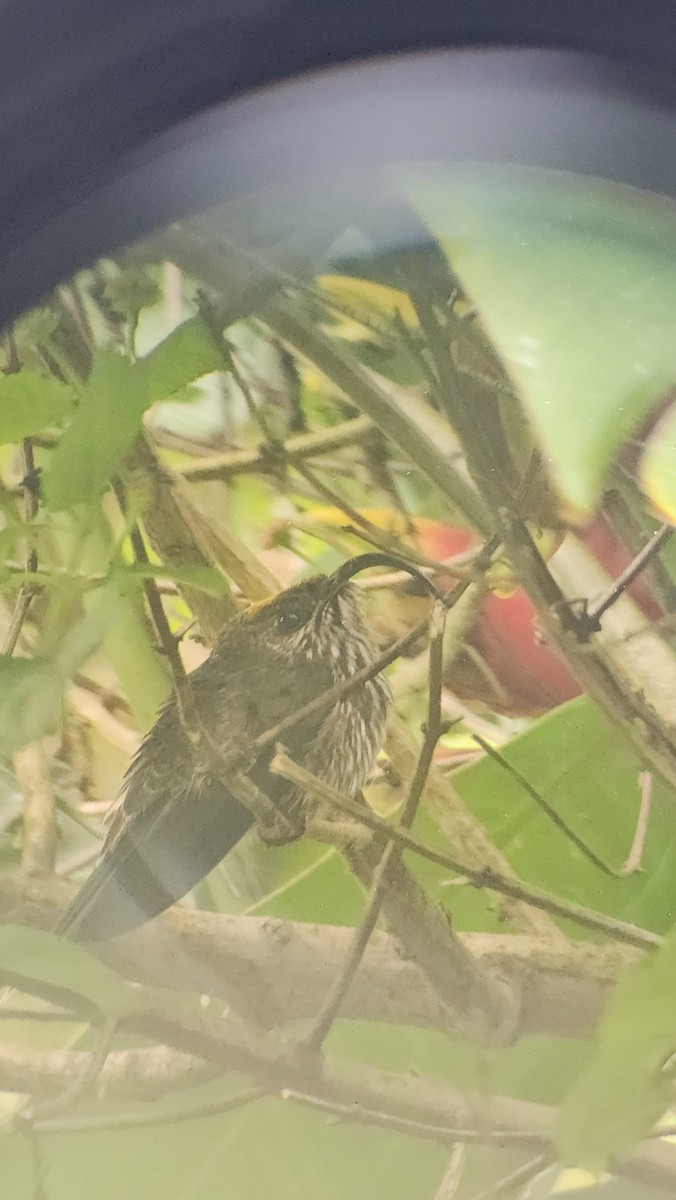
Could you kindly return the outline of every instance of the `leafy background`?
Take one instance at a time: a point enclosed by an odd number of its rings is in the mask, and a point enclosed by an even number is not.
[[[573,678],[551,663],[551,607],[541,601],[542,573],[561,582],[575,612],[599,599],[598,565],[570,575],[581,546],[596,552],[607,584],[673,513],[674,211],[668,202],[592,181],[513,169],[399,169],[378,189],[378,203],[405,212],[418,243],[395,253],[378,247],[375,210],[320,201],[316,183],[292,198],[276,195],[200,217],[82,273],[5,333],[0,396],[0,521],[3,655],[0,659],[0,871],[21,887],[61,884],[54,906],[87,875],[103,834],[102,816],[172,680],[146,605],[155,588],[190,670],[235,608],[375,543],[434,562],[465,554],[500,526],[502,507],[511,505],[543,551],[531,576],[524,545],[506,545],[460,641],[447,646],[446,713],[460,717],[442,738],[415,833],[430,845],[482,866],[453,823],[458,803],[522,882],[658,935],[673,925],[676,865],[670,752],[651,759],[659,728],[670,748],[670,701],[656,708],[640,663],[623,676],[617,646],[630,641],[640,611],[624,597],[624,626],[570,651]],[[8,1084],[0,1099],[4,1120],[0,1180],[7,1196],[73,1200],[86,1195],[202,1200],[217,1196],[435,1197],[544,1196],[566,1185],[617,1198],[673,1192],[673,1167],[628,1181],[620,1163],[670,1110],[675,1037],[673,942],[624,971],[595,1039],[530,1035],[498,1050],[423,1028],[340,1019],[329,1036],[328,1053],[409,1077],[444,1081],[474,1100],[493,1093],[562,1109],[546,1149],[469,1139],[461,1161],[440,1138],[371,1127],[271,1095],[226,1111],[247,1080],[231,1074],[140,1102],[83,1090],[44,1115],[44,1098]],[[307,841],[270,851],[252,835],[202,883],[188,903],[203,909],[341,926],[360,922],[364,894],[335,849]],[[110,1020],[143,1004],[135,989],[93,957],[15,921],[4,901],[0,961],[25,987],[6,992],[0,1014],[3,1052],[91,1048],[92,1024],[31,1020],[42,1004],[29,984],[70,989]],[[431,903],[449,912],[455,930],[519,934],[516,910],[449,869],[407,857]],[[675,550],[666,539],[632,597],[651,621],[669,693]],[[537,805],[534,789],[606,863],[619,872],[635,836],[642,772],[652,771],[652,802],[640,872],[603,875]],[[416,748],[425,716],[427,675],[422,662],[399,661],[391,670],[400,728],[388,750],[396,767],[402,727]],[[365,600],[385,642],[420,618],[422,600],[401,584],[385,592],[365,587]],[[605,937],[564,918],[552,923],[552,954],[586,938],[592,963],[613,957]],[[375,810],[388,815],[401,797],[385,769],[368,793]],[[550,693],[523,698],[525,662],[533,654],[535,679]],[[610,671],[629,707],[627,714],[604,684]],[[480,751],[476,733],[501,751],[503,762]],[[643,682],[654,726],[643,730]],[[116,1048],[140,1043],[128,1032],[117,1034]],[[602,552],[591,535],[607,517]],[[436,566],[436,577],[450,583],[453,566]]]

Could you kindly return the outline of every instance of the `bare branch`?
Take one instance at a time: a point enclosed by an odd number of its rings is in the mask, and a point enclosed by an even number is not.
[[[344,965],[326,997],[309,1033],[303,1040],[304,1047],[314,1053],[319,1050],[339,1012],[358,969],[387,897],[387,892],[390,886],[390,872],[399,862],[402,850],[391,840],[382,852],[380,860],[374,870],[367,909],[357,930]],[[425,784],[435,748],[441,733],[441,698],[443,683],[444,620],[446,611],[438,601],[433,608],[429,663],[430,681],[427,726],[417,765],[400,818],[402,828],[408,828],[412,825]],[[361,851],[363,857],[369,851]]]
[[[194,507],[191,499],[178,489],[178,481],[160,461],[146,438],[141,438],[127,460],[125,479],[128,487],[136,486],[147,499],[144,509],[144,524],[152,544],[160,559],[168,564],[180,562],[182,566],[206,569],[213,565],[192,522]],[[197,589],[184,585],[181,589],[190,608],[198,617],[203,633],[209,641],[215,640],[226,619],[236,612],[234,601],[228,594],[217,598]]]
[[[214,1072],[199,1058],[163,1046],[110,1052],[99,1076],[99,1087],[107,1096],[134,1099],[153,1099],[175,1089],[191,1087],[213,1077]],[[0,1042],[0,1090],[28,1094],[37,1099],[59,1097],[81,1078],[89,1062],[90,1054],[86,1051],[68,1050],[44,1050]]]
[[[200,991],[224,999],[264,1028],[315,1015],[345,959],[354,931],[350,928],[279,921],[268,917],[236,916],[175,907],[160,918],[130,934],[92,945],[91,952],[129,979],[178,991]],[[625,967],[636,960],[636,952],[619,946],[577,943],[554,948],[541,940],[516,935],[463,933],[457,935],[473,959],[485,960],[508,983],[521,1004],[514,1036],[549,1034],[565,1037],[588,1037],[594,1029],[610,992]],[[413,962],[403,960],[391,935],[376,930],[343,1005],[342,1014],[351,1019],[372,1020],[439,1029],[447,1028],[448,1020],[442,1005]],[[0,880],[0,920],[52,929],[73,891],[57,879],[40,880],[17,877]]]
[[[291,460],[310,459],[352,445],[363,445],[364,439],[374,428],[372,421],[365,415],[344,422],[337,426],[311,433],[305,433],[290,437],[278,447],[264,445],[255,450],[241,450],[201,459],[199,462],[183,467],[180,472],[183,478],[190,481],[201,481],[211,479],[228,479],[238,475],[251,473],[274,474],[283,465]]]

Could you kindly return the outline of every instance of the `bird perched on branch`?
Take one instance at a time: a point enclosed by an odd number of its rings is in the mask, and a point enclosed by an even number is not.
[[[244,758],[252,741],[376,660],[379,648],[362,620],[358,593],[350,578],[363,567],[380,562],[418,572],[390,556],[369,554],[347,562],[331,576],[318,575],[271,598],[251,605],[227,623],[211,656],[185,680],[181,703],[171,695],[129,769],[98,863],[60,922],[58,931],[78,940],[95,940],[121,934],[164,911],[208,874],[254,823],[253,812],[236,797],[236,779],[226,764]],[[311,713],[283,734],[290,757],[346,795],[354,797],[365,783],[384,737],[390,687],[380,674]],[[276,747],[269,743],[242,768],[245,780],[287,821],[287,841],[303,832],[304,792],[268,770]]]

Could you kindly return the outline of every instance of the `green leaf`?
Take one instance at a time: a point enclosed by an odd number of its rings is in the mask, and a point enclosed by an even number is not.
[[[62,712],[62,695],[69,679],[103,641],[107,642],[119,631],[125,633],[125,662],[129,675],[137,673],[143,676],[138,688],[150,697],[142,712],[147,727],[168,690],[168,681],[148,644],[144,628],[138,645],[129,632],[135,629],[136,597],[120,591],[117,578],[85,597],[85,612],[64,632],[62,625],[63,613],[59,612],[60,598],[56,598],[53,613],[49,608],[44,615],[43,654],[32,659],[0,655],[0,747],[8,753],[59,728]],[[69,604],[64,611],[67,615],[71,610]]]
[[[191,587],[216,597],[227,595],[227,582],[217,570],[208,566],[182,566],[171,563],[136,563],[125,565],[120,574],[124,583],[124,576],[131,580],[141,580],[151,578],[165,579],[169,576],[176,583]]]
[[[5,754],[9,754],[27,743],[40,738],[57,728],[61,719],[62,697],[64,682],[63,677],[48,660],[39,658],[30,659],[0,655],[0,746]]]
[[[38,433],[69,415],[75,405],[75,395],[72,389],[55,378],[42,376],[38,372],[25,369],[16,374],[0,376],[0,444],[15,442]]]
[[[141,731],[146,731],[152,724],[171,687],[168,669],[164,661],[154,648],[148,635],[147,622],[142,600],[141,590],[133,592],[127,592],[118,599],[114,616],[106,632],[104,643],[105,651],[118,677],[136,723]],[[91,612],[98,603],[98,597],[91,595],[88,599],[88,607]]]
[[[567,1096],[561,1109],[557,1142],[565,1162],[595,1171],[602,1169],[613,1156],[626,1155],[637,1141],[648,1135],[667,1108],[674,1095],[673,1067],[669,1070],[669,1062],[676,1048],[676,933],[671,933],[661,949],[632,966],[616,988],[600,1027],[596,1052]]]
[[[82,1133],[65,1128],[55,1136],[41,1131],[49,1173],[49,1200],[91,1200],[93,1179],[98,1200],[165,1200],[222,1200],[225,1194],[233,1200],[256,1200],[273,1195],[278,1200],[372,1200],[372,1196],[387,1196],[389,1200],[428,1200],[435,1192],[448,1160],[448,1148],[396,1132],[357,1127],[356,1123],[328,1119],[325,1113],[308,1110],[285,1099],[265,1098],[234,1111],[184,1120],[186,1111],[227,1094],[222,1078],[208,1087],[174,1092],[151,1101],[127,1104],[128,1128],[108,1128],[104,1122]],[[0,1164],[1,1194],[16,1200],[29,1200],[36,1195],[31,1159],[26,1150],[26,1135],[16,1122],[17,1132],[6,1132]],[[110,1101],[103,1114],[120,1115],[120,1106]],[[147,1128],[143,1122],[154,1112],[163,1119]],[[234,1094],[244,1083],[239,1079],[229,1087]]]
[[[199,377],[223,369],[226,352],[225,347],[221,350],[208,327],[201,317],[196,316],[182,323],[147,355],[136,363],[136,370],[142,377],[148,405],[163,400],[184,388]]]
[[[170,688],[170,674],[164,658],[157,653],[150,638],[140,582],[129,578],[126,567],[111,566],[111,558],[115,553],[110,529],[100,505],[95,508],[80,507],[66,518],[61,517],[59,535],[64,562],[72,562],[74,557],[85,574],[105,576],[110,581],[107,586],[88,590],[82,599],[87,615],[94,619],[91,625],[87,620],[85,629],[75,633],[75,643],[64,637],[66,659],[62,646],[58,649],[67,672],[80,643],[85,650],[89,632],[95,639],[98,622],[103,630],[103,644],[105,652],[120,682],[133,716],[141,730],[149,728]]]
[[[578,510],[592,510],[602,489],[605,473],[617,450],[676,377],[676,206],[671,200],[600,181],[541,169],[495,166],[408,169],[402,178],[409,197],[443,247],[450,264],[476,304],[484,326],[517,386],[564,498]]]
[[[621,879],[603,876],[553,824],[521,785],[494,760],[484,758],[453,773],[454,785],[521,879],[570,899],[662,933],[673,925],[676,866],[676,831],[673,818],[673,799],[668,787],[654,778],[650,817],[640,871]],[[639,812],[640,796],[639,773],[645,768],[625,734],[613,724],[591,700],[584,697],[557,708],[503,748],[502,754],[530,783],[608,865],[620,869],[631,847]],[[572,924],[566,932],[580,933]],[[458,904],[454,888],[453,911]]]
[[[67,940],[28,926],[4,925],[0,927],[0,972],[39,982],[51,988],[65,989],[86,998],[99,1012],[108,1017],[120,1019],[130,1014],[143,1010],[143,991],[135,988],[79,946]]]
[[[141,428],[142,415],[148,403],[143,377],[128,360],[111,350],[105,350],[98,355],[90,377],[82,391],[79,407],[52,456],[43,478],[43,492],[46,504],[52,511],[60,511],[90,500],[101,492],[132,446]]]

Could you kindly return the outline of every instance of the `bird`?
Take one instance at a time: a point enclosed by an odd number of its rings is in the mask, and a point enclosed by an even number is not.
[[[112,809],[108,831],[95,867],[60,920],[56,933],[82,943],[122,935],[160,914],[185,895],[217,865],[255,823],[254,813],[233,794],[236,789],[222,759],[275,727],[282,720],[376,661],[381,648],[364,621],[358,591],[351,579],[357,571],[380,562],[418,572],[389,554],[363,554],[345,563],[331,575],[315,575],[268,599],[250,604],[226,623],[209,658],[187,677],[192,713],[217,756],[204,754],[203,745],[191,738],[184,708],[173,691],[127,771],[120,797]],[[390,687],[384,674],[379,673],[286,730],[283,740],[291,757],[330,786],[351,797],[357,796],[372,770],[384,735],[390,701]],[[269,771],[275,745],[266,744],[246,768],[247,779],[291,825],[286,841],[302,833],[308,797],[302,789]]]

